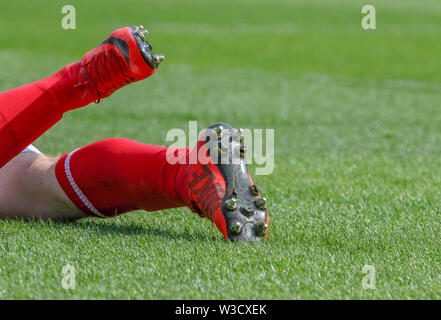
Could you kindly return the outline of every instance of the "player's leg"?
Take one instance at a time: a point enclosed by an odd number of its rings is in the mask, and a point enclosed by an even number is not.
[[[73,63],[65,67],[52,76],[0,94],[0,168],[51,127],[61,118],[64,112],[84,106],[92,102],[108,96],[121,87],[129,83],[143,79],[153,74],[163,57],[152,53],[150,44],[144,39],[146,31],[137,27],[119,29],[113,32],[101,45],[87,53],[80,62]]]
[[[186,148],[176,149],[148,145],[125,139],[112,139],[102,140],[69,153],[59,159],[55,168],[55,174],[62,188],[74,204],[86,214],[96,217],[110,217],[130,211],[140,209],[151,211],[186,206],[203,216],[212,220],[227,240],[248,240],[266,237],[269,223],[265,200],[261,197],[248,172],[244,155],[245,151],[240,131],[232,131],[228,125],[215,124],[203,134],[196,147],[190,150]],[[218,149],[220,141],[228,142]]]
[[[144,210],[151,211],[186,206],[199,214],[212,220],[227,240],[254,240],[266,237],[268,229],[268,215],[264,200],[260,195],[248,172],[243,154],[244,150],[240,137],[231,131],[222,131],[220,125],[216,124],[204,133],[194,149],[183,148],[179,149],[148,145],[125,139],[107,139],[96,142],[71,152],[56,160],[46,158],[38,159],[23,159],[24,163],[15,164],[15,159],[0,171],[6,170],[9,180],[3,182],[1,201],[7,203],[8,199],[25,197],[26,201],[13,202],[19,209],[3,207],[3,214],[29,217],[61,219],[88,216],[105,218],[135,210]],[[221,141],[230,141],[231,145],[218,147]],[[22,178],[13,178],[23,173]],[[225,129],[231,129],[227,125],[223,125]],[[35,173],[34,167],[39,168]]]
[[[15,157],[0,169],[0,218],[8,217],[13,218],[17,217],[35,219],[71,220],[87,216],[74,205],[60,187],[55,176],[55,172],[54,168],[58,158],[48,157],[35,150],[28,150],[31,152],[25,152],[21,153]]]

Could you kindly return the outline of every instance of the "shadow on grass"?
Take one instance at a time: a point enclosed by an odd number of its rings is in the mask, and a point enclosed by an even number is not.
[[[198,232],[190,232],[190,230],[185,229],[182,231],[178,231],[170,229],[153,226],[145,226],[134,223],[123,223],[125,224],[110,222],[105,222],[90,220],[81,220],[83,221],[71,222],[50,222],[52,226],[61,229],[67,228],[90,232],[104,236],[108,235],[121,236],[145,236],[162,238],[163,240],[180,241],[200,241],[206,242],[214,239],[210,235]],[[216,240],[221,240],[217,236]]]
[[[105,220],[93,219],[85,219],[73,221],[69,220],[64,221],[42,220],[38,220],[18,218],[6,218],[0,220],[0,222],[7,223],[22,223],[24,227],[33,225],[41,227],[48,227],[53,229],[82,231],[91,234],[103,236],[113,235],[116,236],[137,236],[156,237],[172,241],[211,242],[209,241],[223,242],[224,238],[215,229],[213,233],[203,232],[196,230],[192,230],[188,227],[182,226],[179,231],[171,225],[169,228],[165,227],[150,226],[142,225],[139,223],[128,221]],[[16,231],[7,232],[9,231],[0,230],[0,236],[12,234],[16,233]]]

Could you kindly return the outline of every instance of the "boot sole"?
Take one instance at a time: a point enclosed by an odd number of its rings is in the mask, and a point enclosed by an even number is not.
[[[249,174],[246,162],[246,147],[243,143],[243,132],[239,129],[234,129],[230,125],[223,123],[215,123],[208,127],[206,135],[206,141],[209,145],[208,149],[211,157],[219,169],[225,180],[226,186],[225,194],[222,201],[222,213],[226,221],[228,237],[231,241],[257,241],[266,238],[268,231],[268,224],[269,218],[266,206],[266,199],[261,196],[257,187],[254,183]]]

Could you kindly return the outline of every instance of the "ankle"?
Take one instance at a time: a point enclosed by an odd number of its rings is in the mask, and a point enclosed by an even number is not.
[[[56,80],[53,87],[53,95],[57,105],[63,113],[72,110],[85,106],[93,102],[98,100],[98,96],[94,84],[87,80],[87,76],[82,69],[80,61],[67,65],[55,74],[54,76]]]

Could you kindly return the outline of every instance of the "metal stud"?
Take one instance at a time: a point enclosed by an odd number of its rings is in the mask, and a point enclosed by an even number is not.
[[[139,28],[141,33],[142,33],[144,39],[145,39],[148,33],[148,31],[141,25]]]
[[[232,232],[233,234],[238,235],[242,233],[242,227],[240,222],[237,222],[234,224],[233,225],[230,230],[231,230],[231,234]]]
[[[254,196],[258,196],[259,194],[259,190],[257,186],[255,185],[250,186],[249,188],[251,192]]]
[[[242,206],[240,209],[241,213],[245,215],[247,217],[251,217],[254,213],[254,212],[253,208],[249,207]]]
[[[247,147],[242,145],[240,147],[240,157],[243,158],[244,158],[247,151]]]
[[[266,199],[264,198],[256,198],[255,200],[255,204],[259,209],[264,210],[266,209]]]
[[[238,202],[237,198],[230,198],[225,201],[225,206],[227,209],[232,211],[237,209],[238,203]]]
[[[159,54],[155,55],[156,64],[158,65],[166,58],[162,55]]]
[[[219,138],[220,137],[221,137],[223,129],[223,126],[217,126],[219,127],[215,127],[214,130]]]
[[[135,27],[135,30],[136,32],[142,40],[145,40],[145,38],[148,33],[148,32],[141,24],[139,27]]]
[[[268,225],[264,222],[262,221],[258,221],[254,226],[256,233],[259,237],[264,237],[266,234],[268,229]]]

